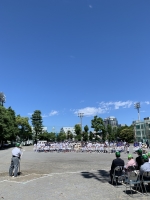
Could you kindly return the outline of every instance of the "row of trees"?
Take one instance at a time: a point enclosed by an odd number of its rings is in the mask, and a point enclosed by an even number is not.
[[[16,116],[15,112],[11,107],[7,108],[6,108],[1,105],[0,106],[0,141],[1,145],[3,142],[9,141],[8,140],[12,142],[18,140],[22,140],[22,141],[33,138],[32,137],[32,134],[31,127],[29,123],[29,118],[25,117],[22,117],[19,115]]]
[[[128,142],[133,142],[134,140],[134,128],[131,124],[131,126],[124,125],[126,126],[120,127],[113,127],[110,125],[105,126],[102,118],[98,117],[99,116],[94,116],[94,119],[91,120],[91,128],[95,129],[94,130],[94,133],[90,131],[89,133],[88,131],[89,129],[87,125],[84,128],[84,130],[81,134],[81,127],[79,124],[75,125],[75,131],[76,135],[75,139],[80,140],[82,139],[84,141],[90,140],[91,141],[104,141],[108,140],[109,141],[120,140],[124,140]]]
[[[7,108],[3,107],[2,103],[0,106],[0,142],[13,141],[25,141],[29,139],[32,139],[37,142],[38,139],[42,140],[53,141],[73,140],[79,141],[83,140],[84,141],[97,141],[101,140],[103,141],[107,140],[111,141],[119,139],[124,140],[128,142],[132,142],[134,139],[134,130],[133,126],[116,127],[112,127],[109,125],[106,127],[104,124],[103,119],[97,116],[93,116],[95,117],[91,120],[91,128],[93,128],[94,132],[89,132],[89,128],[86,124],[83,131],[81,131],[81,127],[80,124],[76,124],[75,127],[75,135],[69,131],[68,130],[67,134],[64,133],[60,133],[57,135],[54,133],[43,132],[43,124],[41,112],[40,110],[35,110],[31,117],[31,122],[33,129],[31,127],[29,123],[29,118],[27,117],[23,117],[19,115],[16,116],[15,112],[11,107]]]

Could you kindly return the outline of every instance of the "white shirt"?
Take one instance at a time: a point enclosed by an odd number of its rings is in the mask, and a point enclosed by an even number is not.
[[[12,151],[12,156],[20,157],[21,156],[21,152],[19,148],[15,147]]]
[[[150,163],[149,162],[145,162],[142,166],[141,164],[140,171],[141,176],[144,172],[149,172],[150,170]]]

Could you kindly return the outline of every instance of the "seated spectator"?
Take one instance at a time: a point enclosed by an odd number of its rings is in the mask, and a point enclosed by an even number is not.
[[[136,152],[138,153],[138,157],[136,159],[137,166],[137,170],[139,170],[141,166],[141,164],[142,166],[144,162],[142,158],[142,150],[140,149],[139,148]]]
[[[132,170],[131,167],[133,167],[133,169],[138,165],[137,164],[135,160],[134,160],[132,155],[130,153],[128,156],[128,161],[126,165],[123,167],[127,170],[125,171],[129,171]]]
[[[147,153],[149,161],[150,164],[150,152],[148,152],[148,155]]]
[[[142,176],[144,172],[150,172],[150,165],[148,157],[145,153],[142,157],[142,158],[144,162],[144,163],[145,164],[141,165],[140,170],[140,175]],[[147,177],[144,177],[145,180]]]
[[[112,182],[114,170],[117,166],[123,166],[124,168],[124,159],[123,161],[120,157],[120,152],[116,152],[115,154],[116,156],[116,160],[115,158],[112,162],[110,173],[111,181]]]

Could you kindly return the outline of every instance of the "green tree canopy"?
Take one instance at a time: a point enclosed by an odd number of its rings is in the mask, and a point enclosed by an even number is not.
[[[88,136],[88,132],[85,132],[84,130],[83,135],[83,141],[88,141],[89,137]]]
[[[125,127],[125,128],[121,130],[120,135],[120,139],[125,140],[127,142],[133,142],[134,140],[134,130],[132,126],[128,127]]]
[[[60,132],[57,136],[57,140],[58,142],[66,140],[66,138],[67,138],[65,133]]]
[[[99,117],[96,116],[95,115],[93,120],[91,120],[91,125],[92,123],[91,128],[93,128],[96,133],[100,133],[104,131],[105,129],[103,122],[103,119]]]
[[[69,130],[67,132],[67,139],[71,139],[72,141],[73,136],[72,132]]]
[[[89,136],[89,140],[92,141],[94,136],[94,135],[90,130]]]
[[[18,130],[15,117],[15,111],[11,109],[11,108],[10,106],[7,110],[5,107],[1,106],[0,107],[0,138],[1,142],[4,141],[11,140],[15,140],[16,136],[16,135],[18,132]]]
[[[18,126],[19,131],[18,135],[20,139],[20,141],[25,141],[23,140],[31,139],[32,137],[32,132],[31,127],[29,123],[29,118],[27,117],[21,117],[19,114],[16,118],[16,122]]]
[[[78,124],[76,124],[74,128],[75,128],[75,131],[76,135],[81,135],[81,126]]]
[[[42,121],[43,123],[42,119],[41,112],[40,110],[35,110],[33,114],[32,113],[31,121],[32,125],[34,130],[33,130],[35,133],[35,140],[37,143],[37,136],[42,133],[42,127],[43,129]]]
[[[45,131],[46,132],[42,132],[44,133],[38,135],[38,139],[40,140],[44,140],[54,142],[56,138],[56,137],[55,133],[51,132],[52,133],[49,133]]]
[[[89,130],[89,127],[86,125],[85,127],[84,125],[84,130],[87,134]]]

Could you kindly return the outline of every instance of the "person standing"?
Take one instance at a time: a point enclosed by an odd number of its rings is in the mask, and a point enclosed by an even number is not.
[[[11,163],[9,170],[9,176],[13,177],[17,177],[18,174],[19,160],[21,156],[20,145],[20,143],[17,143],[15,148],[12,150],[12,154]],[[14,169],[14,173],[13,175],[13,171]]]
[[[149,141],[147,139],[146,143],[148,150],[149,148]]]

